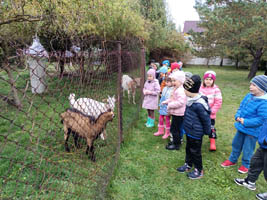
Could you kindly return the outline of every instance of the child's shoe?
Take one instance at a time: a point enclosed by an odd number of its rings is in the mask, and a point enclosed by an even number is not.
[[[159,136],[164,134],[164,126],[160,125],[158,125],[158,130],[155,134],[154,132],[154,136]]]
[[[188,172],[189,172],[192,167],[190,166],[186,163],[184,165],[178,168],[177,167],[177,171],[181,173]]]
[[[203,170],[199,171],[199,170],[195,168],[194,171],[188,173],[188,177],[193,180],[202,178],[203,176]]]
[[[238,172],[244,174],[248,172],[248,168],[247,168],[242,165],[238,170]]]
[[[146,126],[149,128],[154,127],[154,125],[155,119],[150,118],[150,123]]]
[[[243,186],[251,190],[256,190],[256,184],[252,182],[245,180],[247,179],[241,179],[238,178],[234,179],[235,183],[241,186]]]
[[[256,198],[260,200],[267,200],[267,192],[263,193],[261,193],[256,195]]]
[[[146,127],[149,125],[150,121],[151,118],[149,116],[147,119],[146,125],[145,123]]]
[[[163,137],[162,135],[162,139],[167,139],[170,135],[170,128],[166,128],[165,131],[165,133]]]
[[[174,144],[174,142],[170,142],[166,145],[166,149],[169,150],[179,150],[180,148],[180,144]]]
[[[234,163],[229,160],[225,160],[222,164],[221,162],[221,166],[225,168],[228,167],[236,165],[236,163]]]
[[[216,142],[215,138],[210,138],[210,149],[208,150],[212,151],[216,151]]]

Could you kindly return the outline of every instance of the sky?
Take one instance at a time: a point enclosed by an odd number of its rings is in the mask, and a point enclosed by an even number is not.
[[[173,21],[176,25],[177,30],[179,28],[179,24],[181,27],[181,31],[183,31],[184,21],[199,20],[199,18],[198,14],[194,8],[193,6],[195,5],[195,0],[166,0],[166,1],[168,5],[168,10],[171,12],[169,13],[172,17]]]

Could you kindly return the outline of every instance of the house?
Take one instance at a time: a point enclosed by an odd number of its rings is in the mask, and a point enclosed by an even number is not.
[[[199,25],[200,21],[185,21],[184,23],[183,34],[186,41],[189,42],[191,47],[192,47],[192,45],[189,40],[190,36],[189,32],[191,31],[196,32],[204,32],[205,30],[205,29],[198,26],[198,23]],[[216,57],[212,59],[209,60],[205,58],[202,58],[194,56],[193,58],[186,62],[186,64],[197,65],[206,65],[208,62],[210,66],[211,65],[217,65],[219,66],[221,62],[221,58],[220,57]],[[225,58],[227,59],[223,59],[223,65],[232,66],[236,65],[235,64],[232,60]]]

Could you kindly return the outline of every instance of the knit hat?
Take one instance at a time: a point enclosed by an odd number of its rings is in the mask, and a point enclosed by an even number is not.
[[[169,66],[170,64],[169,60],[164,60],[162,63],[162,65],[166,65]]]
[[[190,72],[185,72],[185,75],[186,79],[191,78],[193,74]]]
[[[201,79],[199,75],[193,75],[192,77],[187,79],[183,85],[184,89],[192,93],[198,93],[199,91],[199,89],[201,85]]]
[[[179,81],[183,84],[185,81],[185,73],[182,71],[176,71],[170,74],[172,75],[168,76],[171,78]]]
[[[151,68],[151,70],[150,68],[147,72],[147,75],[152,75],[155,80],[155,74],[156,74],[155,70]]]
[[[160,73],[166,74],[168,71],[168,67],[166,66],[162,66],[159,70]]]
[[[160,66],[161,65],[157,62],[153,63],[157,66],[158,69]]]
[[[180,66],[177,62],[173,62],[175,63],[171,63],[171,72],[175,69],[181,70],[180,69],[181,67]]]
[[[216,73],[213,71],[206,71],[204,74],[203,79],[205,80],[207,78],[212,78],[215,82],[216,78]]]
[[[251,83],[255,84],[259,89],[265,93],[267,93],[267,76],[265,75],[257,75],[259,76],[255,76],[251,81]]]

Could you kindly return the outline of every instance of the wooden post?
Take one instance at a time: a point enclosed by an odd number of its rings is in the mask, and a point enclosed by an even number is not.
[[[123,132],[122,115],[122,82],[122,68],[121,51],[121,42],[119,42],[117,43],[118,59],[118,75],[117,86],[117,90],[118,98],[117,96],[118,108],[118,123],[119,139],[120,143],[123,142]]]
[[[140,69],[141,79],[140,88],[141,92],[140,90],[141,94],[141,101],[143,101],[143,89],[145,81],[145,76],[146,68],[145,70],[146,65],[145,56],[145,49],[143,46],[141,49],[141,65]]]

